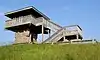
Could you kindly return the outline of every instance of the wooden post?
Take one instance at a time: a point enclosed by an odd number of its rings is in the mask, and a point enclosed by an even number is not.
[[[65,30],[63,33],[63,38],[65,42]]]
[[[79,39],[78,36],[79,38],[78,34],[76,35],[77,39]]]
[[[64,42],[65,40],[65,35],[64,37]]]
[[[44,40],[44,28],[43,24],[44,22],[42,22],[42,43]],[[43,20],[44,21],[44,17]]]
[[[77,32],[76,37],[78,41],[79,37],[78,33],[80,33],[79,30],[78,26],[76,26],[76,28]]]
[[[49,31],[49,38],[50,36],[50,29]]]

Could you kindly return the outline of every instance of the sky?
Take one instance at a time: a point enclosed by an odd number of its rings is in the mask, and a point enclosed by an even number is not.
[[[100,41],[100,25],[99,27],[100,23],[100,0],[1,0],[0,3],[0,42],[10,42],[14,41],[14,33],[11,31],[5,30],[4,28],[6,19],[8,18],[4,16],[4,13],[18,9],[29,6],[33,6],[35,7],[42,12],[52,19],[52,21],[53,21],[58,24],[62,26],[73,25],[78,24],[83,30],[83,35],[84,39],[98,39],[96,40]]]

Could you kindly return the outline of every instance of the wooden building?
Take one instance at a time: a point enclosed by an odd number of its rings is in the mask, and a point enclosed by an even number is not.
[[[15,43],[37,43],[37,38],[38,34],[42,34],[42,42],[40,43],[50,43],[54,42],[55,43],[61,41],[65,41],[76,40],[74,39],[78,40],[82,40],[82,30],[78,25],[74,25],[63,27],[53,22],[52,21],[51,19],[42,13],[34,7],[32,6],[28,6],[30,7],[27,7],[13,11],[5,13],[5,16],[9,18],[10,18],[10,20],[6,20],[6,22],[5,29],[10,30],[14,32],[15,32]],[[48,34],[49,36],[45,41],[44,39],[44,34]]]

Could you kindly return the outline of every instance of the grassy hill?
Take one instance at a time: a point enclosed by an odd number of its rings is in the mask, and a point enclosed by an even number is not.
[[[74,44],[60,45],[54,44],[56,45],[42,44],[39,45],[35,44],[17,44],[17,45],[1,46],[0,49],[0,60],[100,60],[100,44]]]

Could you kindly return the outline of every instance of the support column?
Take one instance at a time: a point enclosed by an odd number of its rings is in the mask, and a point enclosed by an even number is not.
[[[79,38],[79,35],[77,33],[76,37],[78,41]]]
[[[44,28],[42,23],[42,43],[44,39]]]
[[[51,34],[50,33],[50,29],[49,32],[48,31],[49,34],[49,38]]]
[[[63,38],[65,42],[65,30],[63,33]]]
[[[42,28],[42,43],[44,40],[44,29],[43,22],[44,24],[44,19],[43,17]]]
[[[65,35],[64,37],[64,42],[65,40]]]

